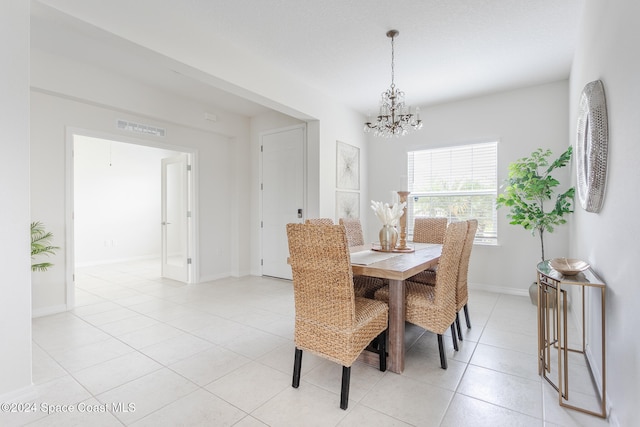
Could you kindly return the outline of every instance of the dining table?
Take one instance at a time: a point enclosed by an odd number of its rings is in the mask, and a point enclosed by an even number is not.
[[[408,249],[385,252],[378,249],[374,245],[354,246],[350,248],[352,271],[354,275],[361,275],[385,279],[389,285],[389,310],[388,353],[387,366],[390,371],[397,373],[402,373],[404,369],[405,355],[405,280],[424,270],[434,267],[438,264],[442,250],[442,245],[435,244],[407,242]],[[377,363],[377,354],[364,351],[362,357],[363,362],[373,364]]]

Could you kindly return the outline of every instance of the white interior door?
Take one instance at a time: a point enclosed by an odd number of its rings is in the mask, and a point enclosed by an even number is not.
[[[189,278],[188,229],[189,212],[188,195],[188,154],[181,154],[175,157],[162,159],[162,190],[161,217],[162,237],[161,272],[163,277],[187,283]]]
[[[286,227],[287,223],[302,222],[304,203],[304,160],[305,127],[289,128],[262,135],[261,141],[262,147],[262,275],[289,279],[293,278],[287,260],[289,254]]]

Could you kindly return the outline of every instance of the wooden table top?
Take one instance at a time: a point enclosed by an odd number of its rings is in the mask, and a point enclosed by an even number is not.
[[[405,253],[401,252],[390,258],[367,265],[352,264],[352,270],[354,275],[363,275],[388,279],[403,280],[412,276],[438,263],[442,249],[442,245],[436,244],[419,244],[415,252]],[[349,252],[353,253],[372,250],[369,245],[351,247]],[[408,246],[413,246],[410,241]]]

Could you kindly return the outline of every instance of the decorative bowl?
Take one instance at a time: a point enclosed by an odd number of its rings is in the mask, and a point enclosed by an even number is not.
[[[563,274],[564,275],[571,276],[575,275],[584,270],[588,269],[590,265],[582,260],[565,258],[555,258],[550,260],[550,264],[553,269]]]

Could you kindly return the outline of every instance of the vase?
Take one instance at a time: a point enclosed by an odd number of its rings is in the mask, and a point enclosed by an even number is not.
[[[382,229],[380,230],[379,235],[380,245],[382,250],[389,251],[393,250],[396,246],[398,235],[396,228],[390,225],[383,225]]]

